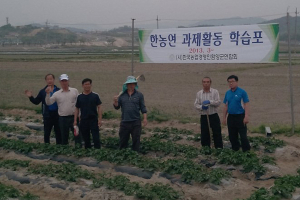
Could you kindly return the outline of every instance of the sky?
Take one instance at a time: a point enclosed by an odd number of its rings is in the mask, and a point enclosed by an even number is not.
[[[152,24],[156,26],[156,17],[160,19],[159,23],[170,21],[179,23],[194,23],[198,20],[213,19],[221,19],[233,17],[259,17],[267,19],[274,19],[284,16],[288,10],[291,16],[295,16],[296,7],[300,10],[300,0],[205,0],[114,0],[0,0],[0,26],[6,25],[6,17],[10,18],[8,22],[14,26],[35,23],[45,24],[46,20],[52,25],[82,27],[86,26],[105,29],[127,25],[131,25],[131,19],[134,17],[136,26],[140,24]]]

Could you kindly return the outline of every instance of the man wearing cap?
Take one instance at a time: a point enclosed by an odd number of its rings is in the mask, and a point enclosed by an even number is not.
[[[96,149],[100,149],[100,142],[99,127],[101,127],[102,123],[102,116],[101,105],[102,103],[100,99],[99,95],[91,90],[92,86],[92,80],[88,78],[84,78],[82,82],[83,92],[79,95],[77,99],[75,112],[74,119],[74,126],[78,125],[77,124],[77,118],[80,110],[81,115],[80,116],[80,123],[79,127],[85,143],[85,148],[91,148],[90,134],[92,134],[93,141],[95,150]]]
[[[132,76],[128,76],[126,81],[123,86],[123,91],[119,96],[115,96],[113,104],[114,108],[117,109],[121,108],[122,116],[122,121],[121,119],[119,134],[120,140],[119,149],[128,148],[128,141],[131,134],[132,140],[132,150],[139,151],[140,146],[141,124],[140,111],[143,115],[143,125],[146,126],[147,124],[147,112],[146,107],[144,101],[144,97],[141,92],[137,91],[138,87],[136,78]]]
[[[226,120],[227,122],[229,138],[234,151],[238,151],[242,145],[242,151],[249,151],[251,147],[248,140],[247,135],[247,123],[249,123],[249,100],[247,92],[238,86],[238,77],[234,75],[230,75],[227,79],[230,89],[226,92],[225,97],[223,102],[225,106],[223,112],[223,124],[226,125]],[[241,144],[240,146],[239,137],[240,136]],[[243,106],[242,102],[243,100]]]
[[[213,144],[210,144],[211,139],[211,135],[209,133],[209,129],[211,126],[213,138],[215,148],[223,148],[223,144],[221,132],[221,124],[217,108],[220,106],[221,102],[218,90],[211,88],[211,79],[208,77],[204,77],[202,80],[203,89],[198,92],[196,96],[196,99],[194,105],[195,107],[199,112],[201,116],[200,123],[201,121],[201,145],[210,147]]]
[[[38,95],[34,98],[32,94],[32,91],[26,90],[25,89],[25,94],[33,104],[37,105],[41,103],[42,101],[42,111],[44,127],[44,143],[50,143],[50,138],[52,127],[54,127],[54,129],[56,140],[56,144],[61,144],[61,135],[59,125],[58,107],[56,102],[51,105],[47,106],[45,100],[46,94],[45,89],[50,86],[50,96],[61,89],[54,85],[55,77],[53,74],[47,74],[45,77],[46,84],[47,84],[44,88],[39,91]]]
[[[62,142],[63,146],[68,144],[69,135],[69,131],[70,129],[73,133],[74,136],[74,127],[73,128],[74,119],[75,105],[77,98],[78,94],[78,90],[74,88],[69,87],[69,78],[67,74],[62,74],[60,77],[61,90],[60,90],[55,93],[50,97],[50,87],[47,87],[46,90],[47,95],[46,96],[45,101],[47,105],[50,105],[57,101],[58,108],[59,120],[60,131],[61,129]],[[79,134],[78,136],[74,137],[76,146],[78,145],[81,146],[81,139]]]

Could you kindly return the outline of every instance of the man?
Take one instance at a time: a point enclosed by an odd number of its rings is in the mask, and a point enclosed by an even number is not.
[[[69,87],[69,78],[67,74],[62,74],[60,77],[60,81],[61,89],[55,93],[50,97],[50,87],[46,87],[46,96],[45,101],[47,105],[50,105],[57,101],[58,108],[59,120],[59,124],[61,132],[62,144],[67,146],[68,142],[69,136],[69,131],[70,129],[73,133],[74,136],[74,127],[73,129],[74,117],[75,105],[77,98],[78,94],[78,90],[74,88]],[[74,137],[76,146],[81,146],[81,139],[79,134],[78,136]]]
[[[144,97],[142,93],[136,90],[138,88],[137,84],[137,80],[132,76],[128,76],[126,81],[123,86],[123,93],[119,96],[115,96],[113,104],[115,109],[119,109],[121,106],[122,116],[122,120],[120,124],[119,136],[120,138],[120,143],[119,145],[120,149],[127,148],[130,135],[131,133],[132,141],[132,150],[139,151],[140,145],[141,125],[140,110],[143,115],[143,125],[146,126],[147,124],[147,112],[146,107],[144,103]]]
[[[201,90],[197,93],[196,98],[194,105],[195,107],[199,112],[201,116],[200,120],[201,126],[201,142],[202,146],[207,146],[209,147],[213,144],[210,144],[211,138],[208,123],[210,123],[210,127],[212,128],[214,144],[215,148],[223,148],[223,144],[221,132],[220,119],[217,112],[217,109],[221,103],[218,90],[211,88],[211,79],[208,77],[204,77],[202,80],[203,89]],[[207,116],[208,115],[209,120],[208,122]]]
[[[47,74],[45,77],[46,84],[47,84],[44,88],[40,90],[36,98],[33,97],[32,92],[33,91],[25,90],[25,94],[33,104],[37,105],[41,103],[42,101],[42,111],[44,127],[44,143],[50,143],[50,138],[52,127],[54,127],[54,129],[56,140],[56,144],[61,144],[61,135],[59,127],[58,118],[58,108],[57,103],[53,103],[52,105],[46,105],[45,100],[46,94],[45,90],[48,86],[50,89],[50,96],[51,96],[60,89],[55,84],[54,86],[55,76],[52,74]]]
[[[225,104],[223,113],[224,115],[223,120],[223,124],[226,125],[226,119],[227,117],[227,122],[229,137],[232,147],[233,151],[238,151],[240,147],[239,137],[240,135],[242,149],[244,152],[250,150],[250,145],[247,136],[247,126],[245,125],[249,123],[249,100],[246,91],[238,87],[238,77],[234,75],[230,75],[227,79],[230,89],[226,92],[225,97],[223,103]],[[241,101],[243,101],[243,107],[241,102]],[[228,118],[227,116],[228,113]]]
[[[81,113],[80,118],[80,130],[84,140],[85,144],[85,148],[91,148],[90,133],[91,131],[92,135],[94,144],[94,148],[99,149],[100,149],[100,144],[99,127],[101,127],[102,123],[102,116],[101,105],[102,103],[98,94],[91,91],[92,84],[92,80],[88,78],[87,78],[82,81],[83,93],[78,96],[76,104],[74,119],[74,126],[78,125],[77,124],[77,119],[79,112],[79,108]]]

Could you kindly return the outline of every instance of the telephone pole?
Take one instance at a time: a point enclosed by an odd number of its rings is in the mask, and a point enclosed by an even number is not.
[[[290,89],[290,93],[291,109],[292,124],[292,128],[291,133],[294,134],[294,111],[293,94],[293,82],[292,71],[291,60],[291,56],[290,39],[290,25],[289,16],[289,12],[287,12],[287,23],[288,39],[288,46],[289,62],[289,75]]]
[[[294,41],[295,47],[295,51],[294,49],[296,55],[297,40],[297,14],[300,12],[297,12],[297,7],[296,9],[295,16],[296,14],[295,19],[295,34],[294,38],[295,36],[294,40],[296,41]]]
[[[6,25],[10,24],[9,23],[9,19],[10,18],[6,17]]]
[[[48,24],[49,24],[48,20],[45,22],[46,26],[46,44],[48,44],[48,37],[47,39],[48,35]]]
[[[157,24],[157,29],[159,29],[159,24],[158,23],[159,19],[157,14],[157,20],[156,18]]]
[[[131,63],[132,67],[131,71],[132,77],[134,73],[134,62],[133,64],[134,58],[134,20],[136,19],[132,19],[132,56]]]

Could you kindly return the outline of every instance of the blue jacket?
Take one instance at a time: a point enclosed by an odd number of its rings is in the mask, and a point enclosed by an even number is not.
[[[34,96],[29,97],[30,101],[34,104],[37,105],[41,103],[42,101],[42,113],[44,118],[50,117],[50,112],[53,113],[51,112],[55,113],[54,112],[58,113],[58,107],[56,102],[53,104],[49,106],[45,103],[45,99],[46,95],[45,89],[49,86],[45,86],[44,88],[40,90],[36,98],[32,97]],[[54,93],[56,92],[61,89],[59,88],[55,85],[54,86],[53,94]]]

